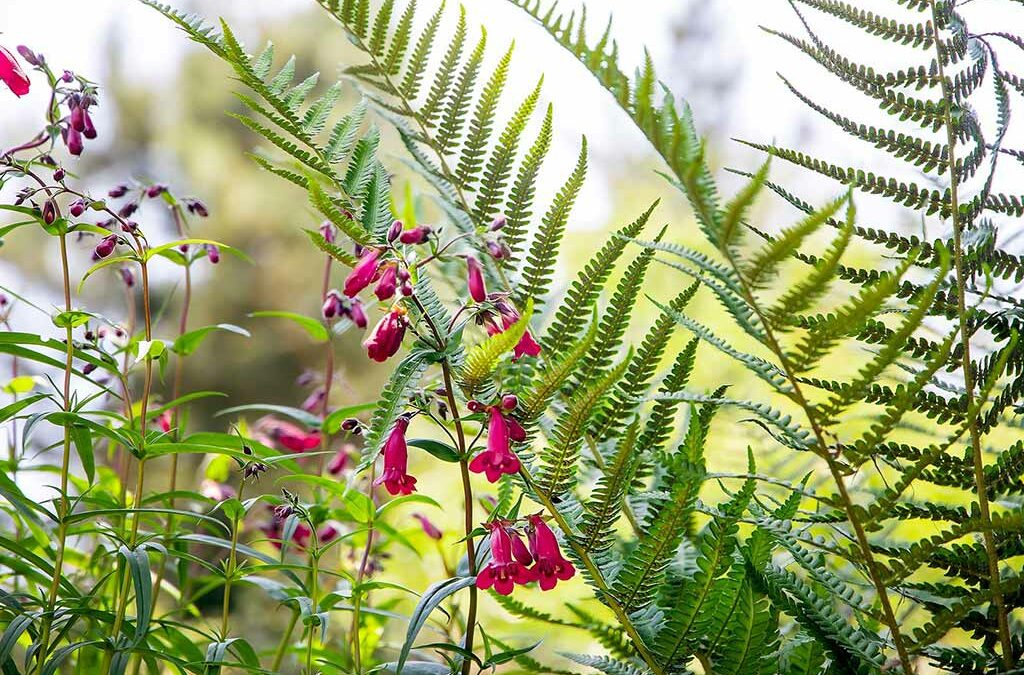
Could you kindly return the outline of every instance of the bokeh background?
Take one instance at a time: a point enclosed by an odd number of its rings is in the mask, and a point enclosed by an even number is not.
[[[191,326],[228,321],[253,331],[253,339],[217,333],[188,361],[187,389],[224,391],[229,398],[199,405],[192,423],[223,428],[227,422],[212,415],[223,406],[263,402],[297,406],[308,392],[296,382],[307,369],[320,370],[322,353],[289,322],[247,318],[250,312],[269,308],[317,313],[322,260],[301,231],[318,223],[300,190],[260,170],[245,154],[258,146],[257,139],[224,113],[239,108],[229,70],[152,10],[129,0],[3,0],[0,4],[0,45],[30,45],[56,67],[72,69],[100,83],[101,102],[93,117],[101,135],[74,166],[96,194],[125,179],[168,182],[178,195],[194,195],[210,206],[211,218],[196,222],[193,234],[225,242],[248,253],[251,263],[225,256],[219,266],[199,265]],[[591,28],[600,29],[612,11],[623,63],[640,65],[646,46],[664,83],[692,104],[715,165],[753,171],[764,158],[732,139],[747,139],[826,153],[843,165],[862,166],[880,157],[869,148],[848,140],[790,94],[775,73],[781,71],[821,100],[841,94],[848,114],[863,110],[866,121],[879,121],[877,109],[843,90],[789,46],[760,29],[764,25],[795,32],[799,29],[786,0],[652,0],[630,3],[587,0]],[[467,1],[470,23],[488,27],[492,60],[513,39],[517,45],[506,103],[529,88],[543,72],[547,99],[555,103],[555,142],[546,166],[549,176],[563,176],[572,168],[582,135],[590,142],[590,171],[572,217],[559,278],[565,285],[609,230],[635,218],[654,198],[663,198],[653,224],[669,224],[669,239],[699,246],[701,238],[683,199],[655,174],[660,160],[592,78],[523,13],[501,0]],[[175,5],[213,19],[223,16],[253,52],[268,38],[276,43],[279,56],[296,52],[300,76],[318,70],[329,83],[339,68],[360,61],[340,30],[309,0],[179,0]],[[46,308],[59,301],[59,270],[55,248],[26,232],[8,238],[0,250],[0,284]],[[366,360],[354,333],[339,342],[339,385],[335,405],[373,400],[389,370]],[[45,102],[40,88],[22,100],[0,95],[0,144],[6,147],[34,134]],[[437,556],[411,520],[404,529],[427,551],[419,558],[400,548],[385,574],[419,589],[442,574]],[[710,447],[715,471],[742,469],[746,446],[760,438],[756,426],[733,423],[717,428]],[[252,641],[265,647],[287,619],[286,612],[268,612],[266,599],[249,598],[255,589],[241,594],[234,610]],[[692,384],[698,392],[731,383],[739,394],[758,390],[734,363],[709,353]],[[87,285],[80,304],[115,317],[123,311],[113,274]],[[778,162],[772,176],[785,184],[798,179],[805,198],[821,202],[841,192],[835,185],[813,179]],[[919,232],[923,224],[899,221],[899,213],[867,198],[859,200],[862,222]],[[488,603],[485,626],[520,645],[532,629]],[[428,460],[413,464],[425,493],[443,497],[456,480]],[[647,288],[653,297],[670,298],[688,279],[656,265]],[[570,629],[548,636],[539,653],[591,648],[584,634]],[[528,600],[551,610],[588,595],[580,583],[552,595],[532,591]],[[758,215],[766,230],[775,230],[796,217],[778,203],[765,202]],[[805,459],[766,456],[764,469],[795,477],[810,468]],[[877,65],[899,63],[900,57],[848,35],[848,54],[866,51]],[[26,308],[13,316],[16,330],[48,331],[49,317]],[[172,306],[181,290],[170,268],[156,274],[156,293]],[[162,208],[147,206],[140,219],[148,231],[173,235]],[[385,157],[400,183],[412,178],[400,171],[400,143],[385,129]],[[706,324],[722,315],[712,299],[702,296],[690,308]],[[82,241],[75,252],[74,272],[86,270],[93,241]],[[641,336],[656,310],[647,306],[634,322],[634,337]],[[442,528],[456,530],[458,513],[429,513]],[[189,463],[184,480],[198,484],[203,466]],[[975,15],[996,25],[1007,19],[979,7]],[[903,166],[882,162],[891,175],[916,177]],[[887,265],[883,257],[862,253],[861,265]],[[541,188],[552,192],[559,183],[551,179]],[[725,185],[737,185],[737,178],[723,175]]]

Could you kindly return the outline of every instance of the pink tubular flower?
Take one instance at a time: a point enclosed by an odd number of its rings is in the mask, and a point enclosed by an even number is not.
[[[200,494],[212,500],[220,502],[232,498],[236,496],[236,492],[232,486],[207,478],[202,481],[200,488]]]
[[[520,469],[520,461],[510,449],[509,424],[498,406],[491,406],[490,411],[490,418],[488,432],[487,448],[473,459],[469,465],[469,470],[478,473],[485,473],[489,482],[493,483],[497,481],[502,474],[516,474]]]
[[[324,318],[331,319],[343,313],[343,306],[340,294],[336,290],[332,289],[326,295],[322,307],[322,314]]]
[[[412,517],[416,519],[420,524],[425,534],[432,539],[439,540],[443,537],[443,532],[424,515],[419,513],[413,513]]]
[[[490,545],[491,561],[477,574],[476,587],[483,590],[493,587],[496,592],[502,595],[509,595],[516,584],[528,584],[536,578],[532,570],[514,557],[514,541],[518,539],[518,535],[508,530],[507,524],[500,520],[485,524],[490,531]]]
[[[427,241],[432,230],[429,225],[418,225],[407,230],[403,230],[399,236],[399,241],[404,244],[413,245],[423,244]]]
[[[345,280],[343,290],[346,296],[354,297],[371,283],[377,274],[381,252],[373,248],[365,248],[358,262]]]
[[[343,447],[337,451],[330,461],[327,466],[327,470],[330,475],[335,476],[341,473],[348,464],[350,458],[347,449]]]
[[[30,81],[28,77],[21,68],[15,56],[4,47],[0,46],[0,77],[15,95],[19,97],[28,93],[30,88]]]
[[[407,495],[416,491],[415,484],[417,479],[407,474],[408,452],[405,436],[409,423],[409,417],[402,416],[398,418],[386,442],[383,450],[384,462],[383,474],[374,481],[374,485],[384,484],[388,492],[392,495]]]
[[[384,269],[374,291],[375,294],[379,300],[384,301],[393,297],[397,288],[397,266],[393,264],[388,264]]]
[[[406,310],[397,306],[391,309],[375,326],[370,335],[363,343],[370,358],[378,362],[383,362],[395,354],[401,346],[407,325]]]
[[[474,301],[479,302],[484,302],[487,295],[481,265],[477,259],[468,255],[466,258],[468,287],[470,294]]]
[[[80,156],[84,149],[84,144],[81,133],[73,128],[69,127],[62,130],[62,136],[69,153],[75,156]]]
[[[490,316],[485,319],[485,328],[489,335],[493,335],[503,332],[519,320],[520,316],[518,311],[513,305],[503,298],[498,298],[495,302],[495,306],[499,313],[498,317]],[[523,356],[538,356],[541,352],[541,347],[535,340],[529,330],[526,330],[513,351],[513,360],[517,360]]]
[[[301,453],[316,447],[321,443],[321,434],[317,431],[307,432],[295,424],[278,420],[262,420],[260,424],[268,433],[271,439],[282,447],[293,452]]]
[[[575,575],[575,569],[571,563],[563,557],[554,534],[538,513],[529,516],[529,522],[528,537],[532,554],[536,561],[532,569],[541,589],[545,591],[550,590],[555,587],[558,581],[566,581]]]
[[[368,323],[368,319],[361,303],[358,298],[353,298],[349,304],[347,311],[348,316],[357,327],[363,329],[367,327]]]
[[[335,539],[340,535],[340,529],[334,521],[328,521],[321,526],[317,533],[318,543],[322,545],[329,543]]]

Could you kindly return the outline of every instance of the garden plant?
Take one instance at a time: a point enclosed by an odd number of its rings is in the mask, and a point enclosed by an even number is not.
[[[454,3],[408,0],[310,0],[359,55],[332,83],[302,73],[304,54],[284,58],[271,43],[250,53],[230,28],[153,0],[141,0],[225,65],[240,105],[230,112],[259,145],[252,161],[287,184],[310,217],[304,232],[322,262],[322,281],[291,306],[256,310],[251,323],[196,325],[189,313],[198,276],[215,279],[223,264],[275,265],[274,259],[202,235],[209,202],[157,179],[133,177],[102,187],[75,167],[98,133],[93,116],[104,87],[9,34],[0,35],[4,110],[33,88],[49,93],[32,138],[0,138],[0,237],[54,242],[64,292],[57,303],[1,289],[2,421],[8,445],[0,481],[0,668],[4,675],[74,673],[578,673],[639,674],[1024,673],[1024,434],[1023,259],[1010,249],[1024,209],[1024,193],[999,170],[1024,162],[1024,150],[1011,147],[1011,108],[1024,97],[1024,79],[1009,66],[1024,48],[1016,32],[973,32],[970,0],[892,0],[885,16],[839,0],[770,0],[798,17],[803,34],[770,31],[843,86],[834,97],[784,75],[778,85],[849,136],[827,158],[762,137],[742,140],[765,157],[761,165],[713,170],[690,108],[660,81],[649,54],[625,73],[611,23],[594,31],[585,13],[539,0],[507,0],[531,19],[530,36],[488,34]],[[548,165],[559,93],[537,85],[522,98],[507,94],[514,42],[554,41],[565,58],[550,62],[607,90],[605,113],[631,121],[660,162],[662,200],[685,199],[693,219],[664,223],[657,201],[609,234],[577,273],[560,275],[560,251],[589,168],[586,138],[574,167],[560,175]],[[190,357],[218,332],[237,350],[260,338],[265,319],[290,321],[316,346],[308,398],[241,405],[190,387]],[[338,344],[353,332],[387,381],[376,400],[339,406]],[[839,24],[899,54],[897,69],[880,70],[829,32]],[[238,627],[241,597],[249,612],[285,618],[271,642]],[[727,361],[750,377],[697,389],[693,374],[721,371]],[[831,180],[834,199],[815,204],[800,194],[808,174]],[[80,293],[97,288],[124,303],[117,314],[87,309]],[[430,583],[412,588],[396,564],[417,559]],[[443,468],[444,486],[413,475],[424,459]],[[849,166],[848,147],[871,148],[878,165]],[[761,203],[774,201],[790,218],[784,225],[762,217]],[[175,277],[175,293],[154,291],[154,267]],[[851,117],[865,99],[881,112],[878,124]],[[457,512],[459,531],[441,531],[435,514]],[[199,423],[190,410],[213,401],[218,414]],[[719,470],[722,452],[738,453],[738,471]],[[381,150],[388,134],[401,139],[402,157]],[[701,297],[712,298],[716,312],[691,311]],[[74,279],[73,261],[92,257],[86,272]],[[571,631],[585,652],[558,644]],[[857,214],[870,201],[871,223]]]

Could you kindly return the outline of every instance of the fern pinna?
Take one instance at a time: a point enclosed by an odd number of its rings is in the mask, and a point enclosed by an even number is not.
[[[1019,365],[1017,302],[1013,286],[1022,277],[1020,259],[998,245],[997,222],[1021,216],[1021,197],[995,192],[997,162],[1019,156],[1002,145],[1010,122],[1011,94],[1022,94],[1019,76],[1001,66],[996,42],[1020,47],[1020,39],[1009,33],[973,33],[957,2],[901,2],[888,17],[843,2],[791,1],[806,36],[775,33],[888,113],[892,128],[848,119],[833,102],[816,100],[784,77],[782,84],[815,111],[847,133],[920,170],[936,188],[896,180],[771,144],[749,143],[768,154],[837,181],[850,190],[880,196],[923,217],[939,235],[929,239],[857,223],[852,193],[820,209],[767,177],[768,164],[746,175],[751,182],[729,202],[722,203],[687,110],[679,111],[669,93],[659,105],[652,96],[657,81],[649,58],[633,80],[621,71],[608,29],[593,47],[587,42],[586,15],[561,15],[533,0],[515,0],[594,73],[645,134],[671,169],[670,181],[688,196],[701,227],[722,263],[682,246],[663,247],[669,263],[705,284],[770,361],[735,348],[689,317],[676,316],[687,329],[752,370],[802,414],[805,444],[790,432],[794,421],[782,412],[761,416],[767,433],[785,447],[817,454],[830,471],[832,488],[814,491],[815,510],[793,518],[801,528],[780,530],[768,520],[757,528],[788,551],[799,571],[754,565],[758,588],[826,650],[833,667],[872,671],[882,668],[889,648],[907,673],[926,660],[952,672],[1012,671],[1021,658],[1020,624],[1011,615],[1020,604],[1020,578],[1013,562],[1019,548],[1021,509],[1017,487],[990,481],[1010,464],[1019,484],[1014,412],[1024,381]],[[882,73],[843,54],[814,29],[814,14],[842,19],[873,38],[899,44],[911,65]],[[804,215],[795,226],[771,235],[750,222],[749,206],[767,187]],[[861,269],[842,262],[854,244],[886,251],[896,260],[884,271]],[[852,347],[864,355],[863,365],[847,380],[830,377],[829,356]],[[780,265],[791,258],[808,267],[803,279],[780,293],[770,290]],[[960,490],[956,508],[910,496],[929,485]],[[874,602],[855,601],[846,578],[857,567],[874,590]],[[878,407],[866,432],[851,435],[847,422],[863,414],[863,401]],[[837,232],[824,253],[812,253],[807,241],[826,224]],[[919,543],[898,535],[916,524],[939,532]],[[837,307],[822,306],[830,287],[843,286],[849,300]],[[847,527],[842,539],[828,544],[816,523]],[[985,121],[975,111],[971,101],[988,96],[996,117]],[[971,645],[948,643],[959,630],[972,635]],[[802,632],[792,646],[814,654]],[[884,624],[888,636],[880,642],[871,627]],[[829,667],[826,659],[817,657],[813,673]]]

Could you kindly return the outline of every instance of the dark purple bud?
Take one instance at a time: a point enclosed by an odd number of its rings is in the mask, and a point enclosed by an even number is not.
[[[119,270],[122,280],[126,286],[130,288],[134,286],[134,276],[132,272],[129,268],[122,267]]]
[[[340,295],[337,291],[333,289],[327,293],[322,308],[322,313],[325,319],[331,319],[339,315],[342,311],[343,307]]]
[[[402,231],[399,238],[402,244],[416,245],[424,243],[427,241],[432,230],[429,225],[420,225],[411,229]]]
[[[45,62],[42,56],[35,53],[25,45],[20,45],[16,48],[18,52],[26,62],[33,66],[38,66]]]
[[[72,127],[62,129],[62,135],[67,149],[70,154],[74,156],[80,156],[84,149],[84,144],[81,133]]]
[[[42,218],[46,224],[53,224],[57,217],[57,211],[55,202],[51,199],[48,199],[44,204],[42,211]]]
[[[505,227],[507,223],[507,218],[503,215],[499,215],[493,220],[488,229],[493,232],[501,230]]]
[[[187,253],[189,250],[189,245],[187,244],[183,244],[179,245],[179,251],[183,253]]]
[[[474,413],[478,413],[482,412],[487,409],[483,404],[478,401],[474,400],[470,400],[467,404],[467,408]]]
[[[150,198],[155,198],[167,191],[167,186],[162,184],[153,184],[146,189],[146,196]]]
[[[203,202],[194,198],[189,198],[185,200],[186,206],[189,212],[197,216],[204,218],[210,216],[207,208]]]
[[[88,375],[95,371],[97,368],[97,364],[91,362],[84,365],[82,369],[83,374]]]
[[[220,259],[220,250],[218,246],[213,244],[205,244],[204,247],[208,258],[211,263],[215,264],[219,263]]]
[[[90,115],[89,115],[87,111],[84,114],[84,121],[85,127],[82,132],[83,136],[87,139],[95,139],[98,135],[94,126]]]
[[[399,280],[403,282],[408,281],[411,276],[408,270],[404,268],[398,270],[397,276]]]
[[[85,211],[87,207],[86,202],[82,199],[78,199],[69,204],[69,212],[72,216],[76,217],[80,217]]]
[[[126,203],[119,209],[118,214],[121,218],[128,218],[132,216],[138,209],[138,203],[133,201]]]
[[[124,221],[121,226],[122,231],[129,234],[134,233],[138,231],[138,224],[133,221]]]
[[[507,394],[502,397],[501,402],[501,407],[506,410],[512,410],[516,408],[518,404],[518,399],[515,395],[511,394]]]
[[[361,258],[365,250],[363,246],[356,241],[353,246],[353,253],[357,258]]]
[[[274,508],[273,512],[275,517],[283,520],[291,516],[294,512],[294,508],[289,504],[282,504]]]
[[[53,175],[53,181],[59,182],[63,180],[65,176],[65,172],[62,168],[58,168]]]
[[[438,414],[443,420],[447,420],[448,408],[447,404],[443,401],[437,401],[437,408]]]
[[[85,127],[85,109],[82,107],[77,99],[73,99],[71,102],[70,124],[73,129],[79,132],[84,131]]]
[[[389,242],[394,242],[402,234],[403,226],[402,222],[398,220],[394,220],[391,225],[387,234],[387,238]]]
[[[124,196],[129,191],[129,186],[125,184],[120,184],[109,190],[108,196],[112,198],[119,198]]]
[[[413,286],[407,282],[401,285],[400,290],[401,294],[406,297],[410,297],[414,291]]]
[[[335,229],[330,221],[325,221],[319,226],[319,231],[324,240],[330,243],[335,243]]]
[[[74,75],[71,70],[64,69],[61,79],[66,83],[71,83],[74,79]]]
[[[495,241],[489,241],[485,243],[489,254],[496,260],[500,260],[506,257],[505,252],[501,244]]]
[[[91,330],[87,330],[84,334],[84,338],[85,340],[90,342],[95,341],[96,336],[95,335]]]
[[[354,324],[359,328],[363,329],[367,327],[368,323],[368,319],[361,302],[357,298],[355,298],[350,301],[347,313]]]
[[[104,258],[112,253],[117,243],[117,235],[111,234],[101,240],[97,245],[94,250],[95,255],[100,258]]]
[[[341,425],[341,429],[345,431],[353,431],[360,427],[360,421],[356,418],[346,418]]]

